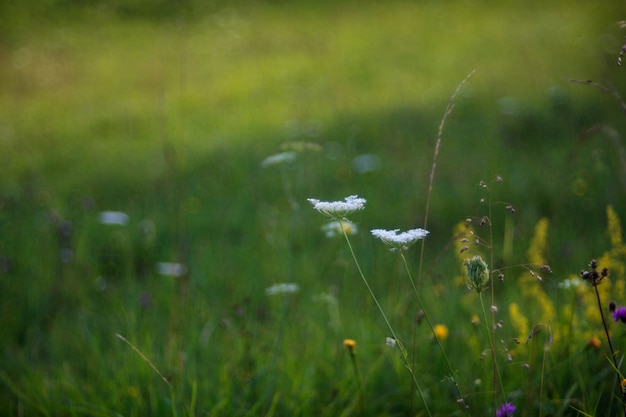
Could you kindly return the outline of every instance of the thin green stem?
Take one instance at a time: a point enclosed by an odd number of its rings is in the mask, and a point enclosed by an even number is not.
[[[420,297],[405,256],[403,252],[400,253],[405,269],[407,273],[415,294],[418,306],[422,311],[436,343],[441,352],[450,373],[451,379],[457,391],[458,399],[464,410],[469,416],[469,412],[463,402],[463,396],[459,385],[456,379],[455,374],[444,348],[434,329],[434,326],[429,316],[424,308]]]
[[[376,305],[393,337],[397,340],[396,334],[379,302],[367,280],[363,272],[357,259],[352,246],[349,238],[346,232],[342,221],[340,219],[340,226],[352,257],[354,261],[360,276],[367,289],[369,293]]]
[[[343,225],[343,222],[340,218],[340,227],[342,231],[352,257],[361,278],[378,309],[394,340],[399,341],[399,340],[384,311],[367,280],[363,272],[357,259],[349,238]],[[429,409],[423,393],[417,381],[412,368],[410,365],[406,352],[400,349],[405,366],[410,373],[417,391],[424,405],[426,411],[429,416],[433,416],[432,415]]]
[[[450,98],[439,125],[436,143],[434,151],[429,180],[428,189],[426,197],[424,220],[423,227],[426,228],[428,224],[430,204],[436,170],[438,157],[440,150],[444,127],[449,116],[454,108],[457,95],[462,87],[476,71],[472,70],[459,84]],[[426,242],[422,241],[419,264],[417,289],[421,284],[421,278],[424,255],[425,243]]]
[[[363,401],[364,397],[363,392],[363,388],[359,370],[358,365],[356,360],[356,356],[354,351],[352,346],[349,350],[351,361],[357,382],[358,396],[358,400],[361,414],[363,410]]]
[[[543,404],[542,400],[543,398],[544,376],[545,374],[546,350],[547,352],[546,345],[544,342],[543,348],[543,352],[541,370],[540,386],[539,395],[539,417],[542,417],[542,413],[543,409],[542,408]],[[547,340],[550,340],[550,333],[551,331],[549,325],[547,327],[548,329]]]
[[[494,393],[494,410],[497,409],[497,395],[498,383],[499,383],[503,398],[506,403],[506,395],[503,384],[498,365],[497,365],[495,352],[494,331],[494,323],[491,323],[491,329],[487,328],[487,332],[492,352],[492,357],[494,364],[494,381],[493,379],[494,387],[493,385]],[[479,293],[479,297],[484,321],[486,326],[490,323],[487,319],[486,311],[483,298],[482,293]],[[492,317],[494,313],[492,310]]]
[[[502,388],[502,395],[506,401],[506,395],[502,385],[503,383],[499,375],[499,369],[497,359],[495,343],[495,325],[496,321],[495,316],[495,311],[490,308],[491,318],[490,340],[491,348],[491,353],[493,364],[493,377],[494,397],[493,402],[494,406],[494,410],[497,409],[498,401],[497,387],[499,382]],[[489,242],[490,264],[493,269],[494,263],[493,236],[492,211],[491,193],[489,189],[488,198],[489,233]],[[491,305],[495,306],[495,286],[492,276],[491,295]],[[481,295],[481,304],[484,312],[483,300]]]

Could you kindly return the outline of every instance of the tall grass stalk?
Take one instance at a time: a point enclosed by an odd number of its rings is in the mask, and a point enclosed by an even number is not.
[[[132,343],[119,333],[114,334],[121,340],[127,344],[146,362],[158,375],[168,386],[172,384],[168,381],[153,363],[150,359],[149,359]]]
[[[424,230],[428,228],[429,211],[438,157],[440,150],[444,126],[455,105],[457,95],[462,87],[476,71],[472,70],[459,84],[450,98],[439,125],[436,143],[433,156],[426,200],[423,226]],[[422,241],[420,252],[418,271],[417,292],[419,292],[423,267],[425,245],[425,241]]]
[[[163,375],[149,358],[148,358],[132,343],[119,333],[115,333],[116,337],[117,337],[128,345],[148,364],[167,385],[170,391],[171,399],[172,416],[177,417],[178,415],[176,407],[175,393],[173,387],[169,381]],[[195,403],[193,406],[195,407]]]
[[[429,216],[429,212],[438,158],[440,150],[444,126],[455,105],[457,95],[462,87],[476,71],[472,70],[459,84],[450,98],[447,105],[439,125],[438,132],[433,155],[433,160],[430,173],[426,202],[424,210],[425,211],[423,225],[424,229],[427,229]],[[422,240],[419,259],[417,279],[417,285],[411,280],[417,297],[419,305],[419,295],[421,284],[425,250],[425,240]],[[415,368],[415,360],[417,340],[416,339],[418,322],[416,320],[414,324],[412,347],[411,367]],[[411,398],[411,413],[413,409],[412,396]],[[432,325],[429,321],[429,326],[433,329]],[[422,307],[418,305],[418,309]],[[442,351],[444,349],[440,346]]]
[[[342,231],[351,255],[361,278],[369,293],[377,307],[394,340],[396,341],[400,341],[395,331],[389,321],[382,307],[370,286],[368,281],[365,276],[357,259],[344,225],[343,221],[340,219],[340,227]],[[413,364],[409,362],[407,352],[401,348],[401,344],[397,343],[398,347],[401,353],[401,357],[405,365],[411,376],[413,385],[424,405],[426,411],[429,416],[432,416],[422,390],[417,381],[415,376]]]

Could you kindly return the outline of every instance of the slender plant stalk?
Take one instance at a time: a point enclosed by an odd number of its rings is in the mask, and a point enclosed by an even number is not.
[[[601,301],[597,285],[593,285],[594,288],[598,305],[598,307],[602,321],[603,326],[608,343],[614,368],[617,375],[617,384],[619,391],[620,398],[622,397],[622,393],[620,381],[621,377],[618,366],[616,355],[608,329],[604,315]],[[625,417],[626,417],[626,404],[622,400],[623,413]]]
[[[620,95],[614,87],[610,83],[608,87],[598,83],[588,80],[584,81],[575,79],[568,79],[568,81],[575,83],[583,84],[592,86],[612,96],[618,103],[623,111],[626,112],[626,102],[622,99]]]
[[[542,400],[543,396],[544,378],[545,374],[546,350],[546,345],[544,342],[542,356],[541,376],[540,380],[539,401],[539,417],[542,417],[542,408],[543,404]],[[550,332],[549,334],[548,332],[547,339],[549,342],[551,338]],[[551,333],[550,327],[548,324],[547,328],[549,333],[550,331]]]
[[[170,391],[172,412],[173,417],[177,417],[178,415],[175,404],[176,404],[175,393],[173,387],[167,379],[162,374],[154,364],[132,343],[119,333],[114,334],[121,340],[127,344],[148,364],[159,376],[168,386]]]
[[[364,407],[364,397],[363,386],[354,350],[354,347],[349,347],[349,353],[351,361],[357,382],[358,396],[359,412],[362,416]]]
[[[354,262],[361,278],[378,309],[394,340],[400,341],[396,334],[379,302],[367,280],[363,272],[357,259],[349,238],[346,232],[342,221],[340,219],[340,226]],[[403,349],[400,349],[405,366],[411,375],[414,386],[423,403],[428,416],[432,416],[424,396],[423,392],[418,384],[412,367],[408,360],[406,353]]]
[[[407,273],[415,294],[418,306],[422,310],[425,319],[434,337],[436,343],[443,356],[449,371],[451,379],[457,392],[458,400],[463,400],[463,395],[448,357],[442,344],[435,332],[433,324],[429,316],[424,308],[416,286],[408,265],[405,255],[401,252],[400,254],[404,264]],[[469,412],[462,401],[461,403],[460,403],[468,416]]]
[[[504,388],[498,365],[497,364],[495,354],[495,346],[493,328],[493,322],[491,328],[492,329],[486,329],[489,338],[489,342],[492,350],[492,358],[494,362],[494,371],[493,369],[494,377],[494,388],[494,410],[497,409],[497,394],[498,388],[497,384],[499,383],[500,387],[499,386],[506,403],[506,397]],[[479,297],[484,320],[485,322],[485,327],[491,322],[487,320],[486,311],[483,298],[482,293],[479,293]],[[492,316],[494,314],[492,311]]]
[[[167,385],[170,385],[170,383],[161,373],[157,368],[139,349],[122,335],[118,333],[114,334],[120,339],[130,346],[145,362],[152,368]]]
[[[451,113],[455,105],[456,97],[461,88],[468,80],[474,74],[475,70],[472,70],[459,84],[450,98],[439,125],[431,169],[428,190],[426,200],[423,227],[427,229],[429,214],[429,210],[434,181],[443,132],[444,127],[447,119]],[[418,293],[421,285],[423,265],[425,249],[425,240],[422,240],[420,251],[417,281],[417,285],[415,288],[416,294]],[[417,326],[417,322],[415,322],[413,331],[411,367],[415,367],[415,359]],[[411,399],[411,412],[413,412],[413,404]]]
[[[495,341],[495,330],[496,324],[495,311],[490,308],[491,324],[491,329],[489,329],[491,353],[493,364],[493,379],[494,395],[493,402],[494,410],[497,410],[498,398],[497,387],[499,382],[502,392],[502,394],[506,403],[506,394],[503,385],[503,383],[499,375],[499,369],[497,359]],[[491,194],[489,189],[488,198],[489,235],[489,242],[490,264],[493,268],[494,263],[493,236],[492,211]],[[492,283],[491,288],[491,305],[495,307],[495,285],[493,285],[493,275],[491,278]],[[484,314],[484,305],[481,293],[481,304]]]
[[[437,164],[438,155],[439,155],[443,132],[444,127],[448,117],[451,113],[455,105],[456,97],[462,87],[476,71],[472,70],[459,84],[450,98],[443,116],[440,123],[437,136],[429,180],[428,190],[426,200],[423,226],[426,230],[428,224],[430,204]],[[418,293],[421,283],[421,279],[423,264],[425,244],[425,240],[423,240],[421,245],[418,272],[418,278],[417,287]]]

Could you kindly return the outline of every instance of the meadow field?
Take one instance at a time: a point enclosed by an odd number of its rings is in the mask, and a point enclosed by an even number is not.
[[[0,6],[0,416],[626,416],[626,377],[622,364],[626,342],[626,248],[622,234],[626,212],[626,66],[617,66],[626,33],[624,2],[506,1],[221,1],[111,0],[107,1],[28,0]]]

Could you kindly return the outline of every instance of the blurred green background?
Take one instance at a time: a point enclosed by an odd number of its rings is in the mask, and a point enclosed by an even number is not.
[[[398,318],[407,312],[402,289],[385,281],[402,270],[368,236],[368,229],[422,227],[437,130],[451,94],[470,71],[476,71],[461,90],[443,132],[431,203],[425,261],[428,281],[441,283],[459,271],[450,245],[455,224],[469,216],[482,215],[480,181],[504,177],[493,198],[516,207],[513,251],[496,250],[498,262],[521,263],[536,221],[545,216],[551,221],[548,257],[555,275],[545,282],[547,290],[610,247],[606,237],[606,206],[611,203],[620,215],[626,214],[625,112],[611,95],[567,79],[592,80],[619,93],[626,91],[625,72],[615,64],[623,42],[624,2],[506,1],[320,1],[49,1],[2,2],[0,10],[0,331],[2,383],[0,398],[9,415],[114,415],[169,414],[181,404],[208,415],[313,414],[339,415],[349,402],[331,408],[331,393],[323,394],[339,354],[333,346],[353,332],[374,346],[384,336],[374,310],[369,321],[360,317],[372,308],[341,243],[326,239],[319,229],[324,220],[305,202],[308,196],[333,201],[355,193],[368,199],[367,209],[355,219],[362,229],[355,239],[368,272]],[[282,150],[281,143],[316,142],[322,150],[303,154],[292,164],[262,168],[263,159]],[[122,333],[180,383],[175,397],[136,354],[113,334]],[[339,295],[344,327],[329,332],[325,309],[311,299],[325,292]],[[278,281],[299,283],[298,303],[276,306],[263,290]],[[392,388],[372,404],[372,416],[406,412],[405,406],[391,406],[401,395]],[[175,279],[155,272],[157,261],[185,264],[188,273]],[[123,211],[130,219],[126,225],[101,225],[100,211]],[[375,164],[364,170],[354,162],[364,155]],[[503,227],[503,214],[496,213],[493,225]],[[286,363],[281,373],[275,367],[283,353]]]

